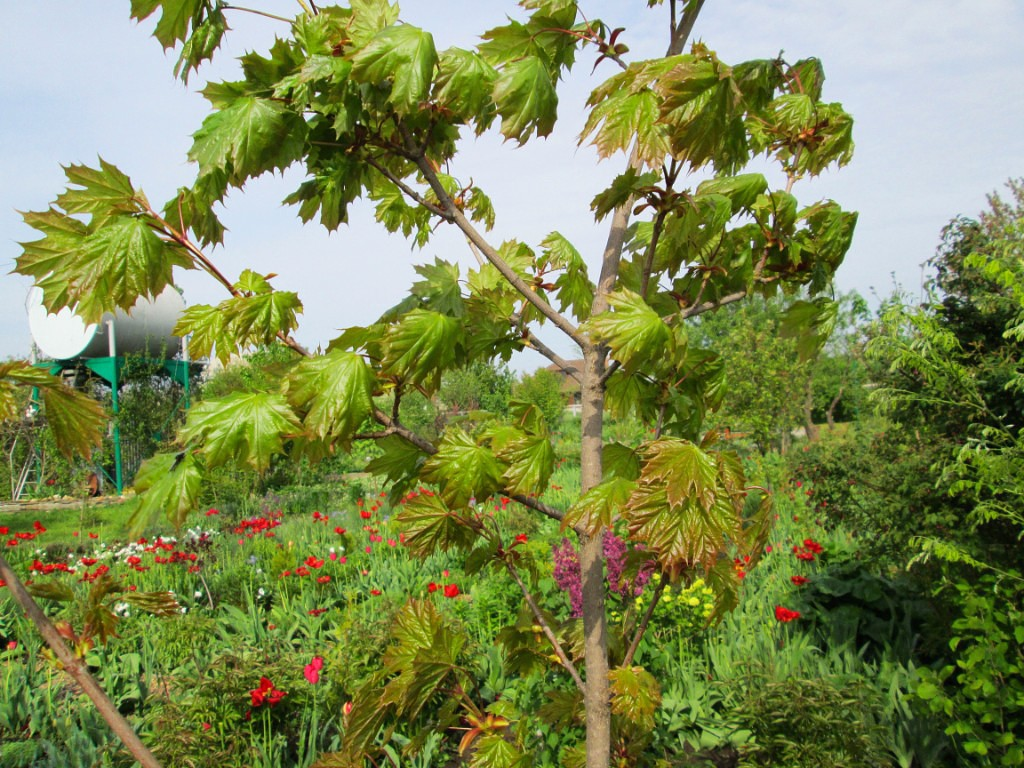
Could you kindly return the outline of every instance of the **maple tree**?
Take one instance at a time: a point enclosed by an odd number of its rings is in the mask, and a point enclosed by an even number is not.
[[[164,290],[178,269],[203,269],[228,292],[222,303],[189,307],[175,331],[190,336],[190,355],[221,357],[278,339],[303,356],[271,389],[207,399],[190,411],[175,452],[148,460],[137,477],[139,522],[165,513],[178,525],[195,506],[205,471],[231,462],[263,471],[281,457],[320,457],[370,439],[382,450],[366,469],[389,480],[396,496],[423,484],[435,490],[406,504],[400,516],[411,551],[463,550],[470,570],[494,565],[521,586],[528,619],[542,631],[511,633],[522,650],[556,658],[577,692],[563,701],[570,718],[582,711],[587,741],[574,761],[599,768],[649,730],[659,699],[657,681],[632,659],[650,614],[612,627],[607,617],[602,538],[606,529],[624,530],[669,584],[701,576],[716,591],[719,614],[734,603],[739,582],[731,561],[736,552],[757,561],[770,523],[770,496],[748,486],[740,460],[701,425],[720,402],[728,374],[713,350],[687,344],[687,320],[756,294],[796,296],[787,321],[820,344],[835,309],[825,295],[851,240],[856,217],[829,200],[802,206],[791,192],[798,181],[850,160],[852,121],[839,104],[823,101],[824,70],[818,60],[762,59],[729,66],[703,43],[683,52],[704,0],[650,0],[647,5],[670,18],[666,56],[630,62],[621,29],[586,16],[572,0],[522,0],[522,18],[485,32],[478,46],[437,51],[430,32],[399,20],[398,7],[383,0],[354,0],[348,8],[299,1],[302,10],[268,52],[241,56],[242,79],[205,86],[212,111],[195,134],[189,157],[198,167],[197,180],[158,208],[117,168],[101,160],[98,167],[68,166],[68,188],[47,211],[24,214],[42,238],[25,244],[15,270],[34,278],[50,311],[72,306],[87,322]],[[248,269],[229,279],[208,254],[224,237],[216,209],[228,193],[264,173],[302,165],[307,179],[286,199],[302,218],[336,230],[357,198],[372,200],[381,226],[423,245],[442,224],[462,231],[479,263],[467,272],[441,259],[422,267],[407,299],[367,326],[347,328],[324,351],[310,352],[293,339],[301,299]],[[559,87],[583,53],[618,70],[592,93],[580,142],[592,144],[601,158],[627,157],[627,166],[590,204],[594,216],[610,233],[596,270],[557,229],[536,245],[488,240],[495,213],[489,199],[459,162],[459,136],[493,130],[523,146],[554,131]],[[529,346],[578,380],[581,391],[581,499],[566,510],[541,501],[556,460],[548,423],[536,407],[514,402],[508,419],[449,425],[436,442],[415,433],[402,420],[403,395],[436,393],[445,371],[503,359]],[[412,601],[400,615],[382,673],[356,694],[342,751],[323,764],[361,765],[381,729],[402,718],[412,722],[439,693],[467,689],[457,659],[461,640],[429,605]],[[574,531],[580,542],[583,629],[577,644],[530,594],[528,555],[475,513],[474,500],[501,493]],[[176,73],[186,80],[218,49],[230,7],[214,0],[132,0],[133,18],[158,17],[154,34],[165,48],[181,47]],[[435,729],[473,724],[462,745],[477,766],[522,765],[529,759],[510,727],[518,715],[502,701],[481,712],[463,695],[449,697],[433,719]],[[607,413],[632,414],[648,424],[653,436],[639,446],[604,441],[601,428]],[[545,323],[580,347],[583,367],[572,367],[537,336]],[[781,188],[747,166],[761,154],[781,169]],[[5,382],[28,374],[5,368]]]

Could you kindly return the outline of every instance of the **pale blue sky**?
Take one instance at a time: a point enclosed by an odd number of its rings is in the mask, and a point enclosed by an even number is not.
[[[957,214],[975,215],[1008,177],[1024,175],[1024,4],[1016,0],[853,0],[841,3],[823,0],[709,0],[694,32],[727,62],[775,56],[782,49],[789,60],[815,55],[824,60],[827,99],[842,102],[855,119],[856,154],[850,166],[793,190],[804,204],[826,196],[861,214],[855,242],[839,275],[839,289],[889,293],[894,280],[916,293],[923,262],[933,254],[942,226]],[[233,79],[236,55],[264,47],[279,25],[244,13],[229,17],[237,34],[187,89],[171,75],[175,54],[165,54],[149,34],[153,21],[137,25],[128,19],[128,3],[103,0],[42,0],[0,4],[0,258],[6,273],[20,251],[17,241],[35,238],[15,211],[43,209],[64,187],[60,163],[94,163],[97,153],[122,168],[153,201],[164,201],[195,176],[185,157],[207,104],[195,91],[208,79]],[[276,286],[298,291],[306,306],[298,336],[306,345],[326,344],[342,327],[368,322],[401,298],[413,278],[412,264],[440,257],[470,265],[473,259],[455,233],[442,233],[421,253],[378,230],[369,207],[357,206],[349,226],[330,236],[318,225],[305,226],[279,201],[302,180],[298,170],[232,194],[222,218],[230,229],[225,247],[212,255],[230,276],[245,268],[280,273]],[[515,237],[535,246],[552,229],[567,235],[588,258],[596,259],[606,232],[589,217],[589,202],[601,185],[623,168],[621,157],[598,164],[589,149],[575,147],[587,92],[614,70],[606,63],[590,78],[592,54],[584,52],[562,95],[559,126],[552,137],[518,150],[493,134],[469,141],[453,172],[491,194],[498,214],[494,242]],[[439,48],[471,44],[478,33],[499,24],[515,8],[498,0],[446,3],[435,0],[406,0],[401,18],[433,31]],[[637,55],[657,55],[664,49],[664,12],[646,10],[646,0],[604,0],[583,4],[589,15],[628,29],[621,37]],[[23,304],[29,281],[7,274],[0,281],[0,358],[28,355],[29,335]],[[191,303],[220,301],[222,293],[199,275],[186,275],[180,281]],[[291,0],[253,0],[254,6],[290,16],[297,6]],[[528,369],[540,361],[526,358],[517,365]],[[565,355],[574,352],[552,338]]]

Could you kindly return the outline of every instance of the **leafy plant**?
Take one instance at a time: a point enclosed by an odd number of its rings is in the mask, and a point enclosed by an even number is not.
[[[792,193],[795,183],[850,160],[852,121],[839,104],[822,100],[824,70],[817,60],[762,59],[729,66],[701,42],[683,52],[702,3],[671,4],[668,56],[628,63],[620,31],[590,17],[574,2],[523,2],[524,18],[490,30],[476,48],[437,51],[430,32],[399,21],[397,5],[363,0],[347,8],[307,5],[269,52],[244,55],[241,80],[204,89],[213,110],[195,134],[189,158],[198,165],[198,179],[159,211],[117,167],[68,167],[68,188],[47,211],[24,215],[42,238],[25,246],[16,270],[37,280],[46,308],[75,307],[86,320],[165,288],[177,268],[203,269],[228,292],[220,304],[191,306],[175,331],[192,334],[192,354],[229,354],[279,340],[304,358],[264,389],[209,398],[190,412],[174,452],[151,459],[140,472],[139,521],[165,510],[177,526],[198,502],[203,477],[223,466],[245,466],[263,474],[284,457],[318,459],[361,441],[376,441],[381,452],[367,468],[391,482],[393,499],[429,485],[398,514],[412,552],[456,551],[473,574],[489,567],[515,582],[542,638],[537,642],[582,699],[587,744],[563,749],[564,760],[598,768],[637,754],[657,696],[656,683],[626,655],[612,670],[602,535],[618,523],[646,550],[667,583],[700,577],[715,590],[718,616],[735,604],[739,579],[726,556],[761,557],[770,518],[770,497],[750,487],[738,456],[719,446],[703,420],[721,404],[725,372],[714,350],[689,344],[687,327],[695,318],[746,298],[803,292],[790,329],[815,346],[834,311],[824,294],[850,243],[856,217],[829,200],[802,207]],[[265,173],[303,165],[307,179],[287,199],[303,218],[337,230],[357,197],[372,200],[382,226],[423,245],[438,225],[456,227],[480,258],[474,270],[441,261],[422,267],[407,299],[372,323],[347,329],[322,352],[312,354],[292,338],[301,300],[250,269],[227,278],[204,252],[223,240],[216,210],[227,194]],[[590,202],[597,221],[610,217],[610,240],[595,274],[564,235],[553,231],[536,248],[514,239],[496,245],[485,236],[496,215],[488,198],[460,164],[458,137],[491,129],[523,146],[556,129],[559,84],[586,51],[620,69],[592,92],[582,136],[602,159],[626,153],[628,167]],[[401,610],[384,672],[357,692],[339,763],[353,765],[386,751],[377,731],[419,726],[413,744],[466,719],[477,735],[465,748],[473,765],[510,766],[521,761],[522,744],[505,738],[518,713],[473,704],[459,654],[465,639],[416,599]],[[404,400],[436,395],[447,372],[502,360],[529,345],[581,384],[580,501],[568,509],[544,501],[555,467],[551,420],[531,404],[513,405],[508,419],[451,424],[438,436],[416,433],[405,420]],[[477,509],[490,496],[509,499],[572,530],[580,542],[582,629],[547,616],[532,593],[532,554]],[[182,44],[178,72],[184,78],[213,55],[227,29],[221,5],[155,0],[132,4],[136,19],[159,13],[155,35],[165,47]],[[605,444],[605,412],[637,416],[649,431],[643,444]],[[535,335],[544,321],[581,349],[583,363],[572,367]],[[786,179],[777,187],[747,165],[764,154]],[[423,708],[435,701],[441,707],[427,720]]]

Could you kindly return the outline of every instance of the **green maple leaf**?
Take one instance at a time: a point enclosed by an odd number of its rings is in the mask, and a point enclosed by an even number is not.
[[[800,362],[805,362],[815,357],[832,333],[838,316],[838,303],[825,297],[819,297],[811,301],[795,301],[785,311],[780,323],[780,337],[785,338],[796,338]]]
[[[239,96],[228,105],[207,117],[195,135],[189,158],[198,163],[201,176],[218,171],[225,172],[229,181],[236,186],[269,170],[283,170],[293,162],[301,158],[306,127],[302,117],[285,104],[271,99],[249,96]]]
[[[351,18],[344,28],[354,48],[358,49],[368,44],[377,34],[397,21],[399,14],[399,6],[386,0],[354,0],[350,3],[352,10]]]
[[[200,441],[209,466],[213,467],[232,461],[237,465],[245,464],[260,473],[267,470],[274,455],[284,453],[284,437],[302,432],[301,423],[282,396],[276,393],[249,393],[237,392],[224,397],[208,399],[192,407],[180,434],[183,441]]]
[[[665,126],[674,156],[680,160],[686,160],[695,168],[711,162],[719,170],[727,173],[733,171],[748,158],[746,133],[744,124],[745,108],[743,94],[733,75],[733,70],[710,55],[705,57],[683,56],[673,70],[657,82],[656,89],[662,98],[661,121]]]
[[[432,232],[431,225],[432,214],[424,207],[410,205],[401,190],[389,181],[377,178],[370,193],[370,199],[377,202],[375,217],[391,234],[400,230],[405,237],[414,237],[416,245],[421,246],[426,244]]]
[[[618,442],[605,442],[602,451],[602,466],[604,479],[618,477],[636,481],[640,474],[640,460],[636,450]]]
[[[307,431],[319,439],[338,441],[348,445],[363,423],[373,412],[374,373],[360,355],[350,352],[335,350],[300,362],[290,373],[285,382],[285,393],[289,402],[298,412],[305,413],[304,422]]]
[[[532,763],[532,759],[527,763],[527,757],[521,752],[500,733],[487,733],[479,737],[473,744],[473,754],[469,764],[469,768],[518,768]]]
[[[398,24],[386,28],[373,37],[368,44],[353,56],[352,76],[356,81],[373,84],[391,81],[390,101],[400,115],[413,114],[428,97],[435,67],[438,61],[432,34],[410,24]]]
[[[403,505],[396,518],[405,535],[405,546],[416,556],[424,558],[438,551],[446,552],[453,549],[468,550],[477,541],[480,531],[480,523],[471,517],[466,517],[450,510],[438,496],[428,495],[421,493]]]
[[[101,158],[99,169],[75,165],[64,168],[70,186],[55,202],[67,210],[51,207],[48,211],[23,213],[24,221],[43,235],[42,239],[22,244],[22,253],[16,261],[16,271],[32,277],[43,292],[43,304],[51,313],[70,306],[87,322],[99,322],[103,314],[117,307],[130,311],[139,296],[156,297],[171,281],[174,266],[192,268],[191,259],[179,246],[161,239],[154,230],[162,225],[148,215],[144,196],[133,188],[127,176]],[[90,215],[88,223],[73,217],[78,214]]]
[[[188,336],[188,347],[190,355],[193,359],[212,356],[214,351],[222,364],[226,364],[230,358],[239,348],[235,337],[227,328],[225,315],[221,308],[208,305],[193,305],[186,308],[179,317],[172,333],[183,338]]]
[[[384,372],[423,386],[430,391],[435,391],[439,385],[442,371],[453,364],[459,355],[463,342],[463,329],[458,320],[438,312],[417,309],[409,312],[396,324],[389,328],[384,341],[385,355],[381,365]]]
[[[219,308],[225,315],[226,327],[234,337],[238,347],[273,343],[279,333],[288,336],[297,326],[297,314],[302,312],[302,304],[295,292],[283,291],[270,291],[252,295],[235,297],[222,302]]]
[[[610,310],[587,321],[586,327],[595,338],[608,344],[612,351],[613,357],[621,363],[628,372],[632,372],[645,362],[652,359],[670,357],[674,352],[674,338],[670,329],[654,310],[638,294],[623,288],[609,295]]]
[[[609,672],[610,686],[612,697],[611,704],[613,713],[620,715],[645,731],[653,730],[655,723],[654,716],[661,703],[660,687],[653,675],[642,667],[619,667]]]
[[[36,387],[41,394],[43,411],[59,451],[69,459],[75,456],[89,457],[93,449],[101,445],[107,419],[106,412],[97,401],[83,393],[69,388],[58,377],[20,360],[0,364],[0,418],[13,419],[20,417],[15,391],[19,387]]]
[[[624,205],[638,195],[640,191],[657,183],[659,178],[657,174],[651,171],[642,173],[632,167],[615,178],[607,189],[597,194],[592,201],[590,206],[595,215],[595,220],[600,221],[617,208]]]
[[[718,466],[713,456],[689,441],[665,438],[649,444],[645,447],[641,478],[641,483],[657,485],[664,488],[669,503],[674,507],[693,499],[704,508],[711,507],[718,495]]]
[[[203,476],[203,466],[191,451],[178,454],[158,454],[144,461],[134,479],[134,488],[138,494],[129,524],[134,536],[164,515],[177,529],[181,527],[189,513],[197,507]]]
[[[496,109],[492,94],[498,73],[483,57],[474,52],[456,48],[449,48],[441,54],[439,72],[434,85],[434,100],[441,106],[449,110],[460,120],[474,123],[477,136],[482,134],[494,120]]]
[[[423,300],[430,309],[452,317],[461,317],[466,313],[461,293],[459,266],[435,257],[434,264],[417,265],[413,269],[425,279],[414,283],[411,288],[411,293]]]
[[[760,173],[748,173],[711,179],[701,183],[698,187],[696,193],[697,198],[704,195],[723,195],[729,199],[731,203],[732,213],[735,214],[741,210],[749,210],[758,198],[766,192],[768,188],[767,179]]]
[[[499,459],[509,465],[503,476],[507,484],[505,490],[513,494],[539,494],[545,490],[554,468],[555,456],[554,447],[545,433],[541,435],[525,435],[521,438],[513,441],[498,452]]]
[[[366,464],[365,471],[386,477],[390,482],[398,482],[410,477],[414,477],[426,456],[421,450],[411,443],[397,435],[391,435],[377,442],[377,446],[381,449],[381,454]]]
[[[491,450],[477,444],[461,429],[454,428],[447,430],[438,448],[438,452],[424,463],[422,476],[425,481],[436,483],[440,488],[441,495],[450,506],[456,509],[466,507],[472,498],[482,501],[502,488],[504,468]]]
[[[568,510],[563,520],[563,526],[579,526],[590,535],[595,535],[601,531],[610,528],[619,515],[619,511],[627,503],[636,484],[633,480],[620,477],[612,477],[596,485],[580,497]]]
[[[174,47],[176,43],[184,41],[188,35],[189,27],[201,19],[207,6],[207,0],[131,0],[131,18],[141,21],[153,14],[157,8],[162,8],[162,13],[153,34],[165,49]]]
[[[547,64],[538,56],[528,56],[511,63],[504,67],[494,85],[493,97],[502,120],[500,131],[507,139],[515,139],[521,144],[525,143],[534,132],[541,137],[549,135],[556,121],[558,98]]]
[[[556,279],[555,284],[561,313],[570,308],[577,319],[589,317],[595,289],[589,277],[585,261],[574,246],[558,232],[552,232],[541,244],[545,248],[544,255],[551,266],[564,270]]]
[[[214,204],[221,201],[226,194],[228,185],[227,174],[223,171],[212,171],[198,179],[192,188],[183,187],[179,188],[177,195],[164,206],[163,218],[183,234],[190,229],[201,244],[206,246],[223,243],[225,228],[216,215],[213,208]]]
[[[661,100],[658,95],[646,88],[633,93],[624,89],[616,91],[596,103],[592,108],[581,134],[580,144],[589,136],[600,157],[607,158],[617,152],[628,152],[636,141],[640,158],[649,165],[658,166],[670,150],[664,127],[659,123]]]
[[[109,215],[139,213],[145,211],[140,200],[141,194],[134,189],[129,177],[113,165],[106,162],[100,156],[98,169],[82,165],[63,166],[69,186],[66,191],[57,197],[56,204],[68,214],[91,214],[94,218],[92,222],[94,225]]]

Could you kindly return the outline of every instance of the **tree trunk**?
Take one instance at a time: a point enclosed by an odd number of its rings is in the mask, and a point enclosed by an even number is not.
[[[808,378],[805,389],[805,396],[803,409],[804,413],[805,430],[807,440],[813,442],[818,440],[819,434],[819,430],[813,421],[813,378]]]
[[[826,412],[827,423],[831,432],[835,428],[834,416],[835,410],[842,398],[844,391],[844,387],[841,385],[837,394],[830,403],[830,404]]]
[[[607,768],[610,762],[611,728],[607,631],[605,608],[604,565],[602,535],[581,536],[580,561],[582,584],[586,684],[585,699],[586,725],[586,768]],[[602,458],[604,395],[600,380],[603,373],[603,349],[592,347],[584,351],[584,367],[582,377],[581,474],[582,491],[585,492],[601,482]]]

